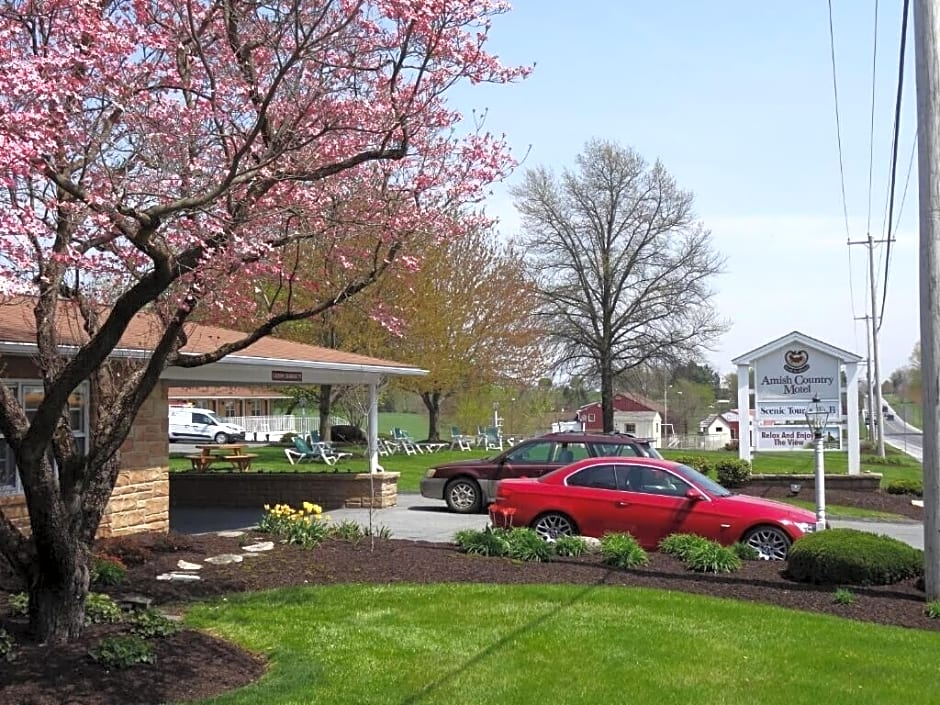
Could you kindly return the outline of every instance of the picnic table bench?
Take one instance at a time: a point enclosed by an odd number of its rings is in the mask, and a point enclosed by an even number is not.
[[[222,444],[218,445],[197,446],[201,451],[200,453],[186,456],[192,463],[193,470],[200,471],[208,471],[214,463],[228,463],[232,468],[241,472],[250,470],[251,464],[258,454],[243,452],[246,446],[242,444]]]

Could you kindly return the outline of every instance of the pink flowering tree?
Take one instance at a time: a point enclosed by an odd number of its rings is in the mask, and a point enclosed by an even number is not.
[[[28,584],[32,628],[39,639],[59,644],[80,635],[88,589],[90,547],[118,474],[117,454],[137,412],[167,366],[195,367],[216,361],[275,331],[277,325],[318,315],[368,287],[393,267],[406,274],[420,263],[409,252],[410,237],[433,229],[442,247],[478,222],[467,216],[488,185],[512,167],[504,144],[472,124],[468,130],[444,99],[456,84],[514,81],[528,69],[504,67],[484,49],[491,19],[508,8],[496,0],[0,0],[0,300],[27,296],[35,315],[37,357],[45,394],[29,415],[5,384],[0,386],[0,430],[14,457],[28,504],[30,533],[22,533],[0,510],[0,553]],[[247,332],[240,341],[197,356],[181,356],[189,323],[198,318],[230,323]],[[135,315],[153,321],[154,352],[144,361],[116,363],[111,354]],[[88,448],[74,440],[69,423],[69,396],[87,380],[91,402]],[[308,258],[329,258],[334,278],[309,280]],[[64,330],[83,342],[66,350]]]

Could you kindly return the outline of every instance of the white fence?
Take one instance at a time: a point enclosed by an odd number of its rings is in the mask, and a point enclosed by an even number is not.
[[[728,441],[728,437],[721,435],[672,435],[668,437],[667,446],[670,449],[707,450],[722,450]]]
[[[303,435],[319,430],[319,416],[313,416],[280,415],[281,416],[239,416],[225,417],[226,421],[240,426],[246,430],[246,440],[259,441],[278,441],[284,433],[293,433]],[[330,424],[335,425],[346,424],[347,420],[340,417],[331,417]]]

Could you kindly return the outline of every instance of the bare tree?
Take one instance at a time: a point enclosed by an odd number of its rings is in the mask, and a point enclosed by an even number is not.
[[[544,167],[528,170],[523,183],[512,190],[516,206],[522,215],[524,246],[541,287],[542,309],[561,366],[600,383],[604,430],[613,431],[613,383],[615,376],[645,363],[696,359],[727,327],[713,308],[711,280],[722,271],[724,259],[712,249],[711,235],[694,216],[692,193],[681,190],[659,161],[651,167],[633,150],[607,141],[590,141],[576,160],[576,170],[564,170],[560,178]]]

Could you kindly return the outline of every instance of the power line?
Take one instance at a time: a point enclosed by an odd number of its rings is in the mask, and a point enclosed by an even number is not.
[[[843,160],[843,154],[841,138],[841,125],[839,109],[835,50],[832,7],[832,0],[828,0],[828,12],[833,86],[837,135],[842,201],[845,227],[847,238],[850,238],[845,187],[845,180]]]
[[[892,237],[892,229],[898,146],[899,139],[901,104],[903,91],[904,65],[909,9],[909,0],[904,0],[902,12],[902,24],[899,57],[898,84],[895,109],[894,132],[891,163],[888,226],[886,238],[886,252],[882,300],[878,320],[878,327],[879,331],[883,320],[886,299]]]
[[[875,0],[874,7],[874,25],[873,48],[872,75],[871,105],[870,126],[870,145],[869,164],[868,187],[868,199],[867,230],[870,231],[871,227],[872,179],[873,181],[873,158],[874,136],[875,112],[876,84],[877,51],[878,41],[878,0]]]
[[[917,133],[915,133],[905,180],[904,188],[902,192],[902,196],[897,215],[894,222],[894,227],[896,232],[902,216],[909,184],[913,164],[917,146]]]

